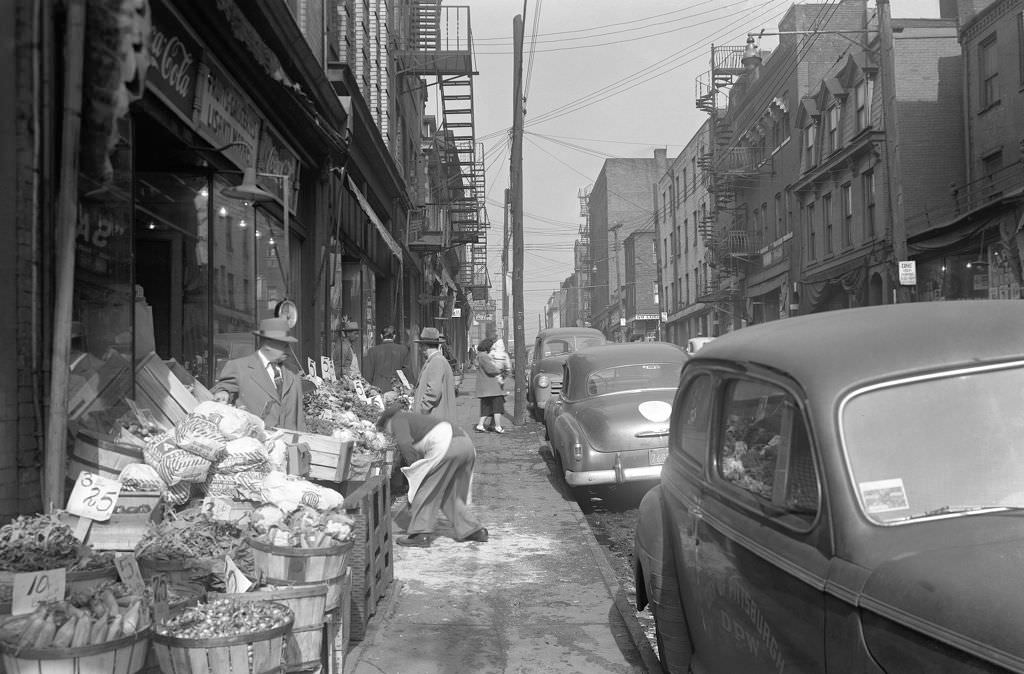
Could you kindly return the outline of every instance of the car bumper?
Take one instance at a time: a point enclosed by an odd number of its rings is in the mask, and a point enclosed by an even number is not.
[[[565,471],[565,482],[573,487],[609,484],[618,484],[629,482],[656,480],[660,478],[662,466],[623,467],[613,469],[582,471]]]

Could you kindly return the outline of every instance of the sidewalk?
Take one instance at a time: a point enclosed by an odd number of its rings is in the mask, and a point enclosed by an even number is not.
[[[488,543],[459,543],[445,536],[435,539],[431,548],[394,547],[394,584],[370,623],[363,641],[351,645],[345,666],[345,674],[407,674],[585,672],[589,674],[660,671],[657,659],[639,627],[611,568],[575,501],[561,495],[558,476],[551,473],[540,450],[544,444],[541,425],[529,420],[524,426],[509,426],[506,435],[473,433],[472,428],[478,418],[478,400],[472,397],[475,374],[469,373],[457,402],[458,423],[468,430],[477,447],[472,509],[491,534]]]

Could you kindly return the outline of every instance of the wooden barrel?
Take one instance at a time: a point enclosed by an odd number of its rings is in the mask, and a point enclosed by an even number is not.
[[[284,637],[292,630],[293,619],[289,618],[285,624],[269,630],[243,635],[202,639],[190,639],[152,633],[152,645],[163,674],[269,674],[279,674],[284,671],[283,654]]]
[[[294,615],[294,620],[291,632],[285,636],[284,647],[284,657],[285,671],[293,672],[301,672],[315,669],[322,664],[322,649],[325,623],[326,601],[328,586],[323,584],[313,584],[300,587],[280,588],[261,588],[247,593],[235,594],[210,593],[210,600],[220,598],[242,600],[263,599],[286,605],[291,609]]]
[[[256,539],[249,539],[248,543],[253,552],[255,568],[259,569],[267,579],[276,579],[273,584],[279,584],[322,582],[343,576],[347,565],[348,555],[354,544],[352,540],[321,548],[306,548],[275,546]]]
[[[150,627],[134,634],[100,644],[70,648],[36,649],[23,648],[19,650],[12,646],[0,644],[5,674],[92,674],[101,672],[112,674],[135,674],[143,669],[150,644]]]

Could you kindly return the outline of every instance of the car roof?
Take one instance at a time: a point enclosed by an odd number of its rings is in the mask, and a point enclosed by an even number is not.
[[[550,337],[565,336],[595,336],[604,338],[604,334],[601,331],[594,328],[578,327],[560,327],[558,328],[548,328],[539,332],[537,338],[542,339]]]
[[[903,374],[1024,357],[1024,303],[1019,300],[965,300],[958,301],[910,303],[838,310],[779,320],[748,327],[717,337],[690,357],[694,363],[719,359],[764,365],[790,374],[805,386],[836,390],[860,383],[894,378]]]
[[[663,342],[632,342],[630,343],[615,343],[588,347],[570,354],[567,359],[567,367],[586,372],[598,369],[642,363],[665,362],[683,362],[688,357],[684,349],[674,344]]]

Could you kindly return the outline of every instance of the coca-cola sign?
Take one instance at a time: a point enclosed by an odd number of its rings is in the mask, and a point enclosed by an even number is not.
[[[151,3],[152,19],[153,19],[150,44],[151,62],[146,81],[148,87],[155,91],[168,104],[187,120],[191,120],[196,89],[197,76],[202,47],[191,35],[171,9],[162,1],[157,0]]]

